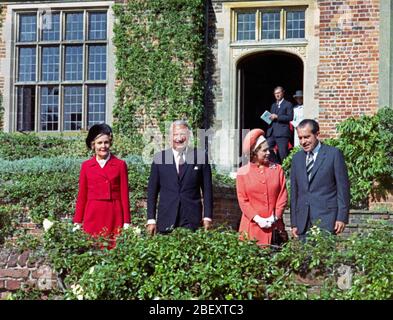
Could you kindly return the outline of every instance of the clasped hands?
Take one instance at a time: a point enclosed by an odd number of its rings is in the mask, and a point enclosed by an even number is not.
[[[270,217],[266,218],[264,218],[258,215],[256,215],[253,219],[260,227],[264,229],[271,228],[273,224],[277,219],[275,216],[275,215],[272,214]]]

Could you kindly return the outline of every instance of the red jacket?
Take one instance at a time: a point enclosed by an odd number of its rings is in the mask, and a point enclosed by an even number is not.
[[[91,234],[97,234],[106,229],[105,234],[110,234],[115,233],[122,227],[124,223],[130,223],[129,194],[127,166],[125,162],[112,155],[105,166],[102,169],[94,156],[90,159],[82,163],[79,180],[79,191],[77,199],[75,215],[73,221],[76,223],[82,223],[85,231]]]

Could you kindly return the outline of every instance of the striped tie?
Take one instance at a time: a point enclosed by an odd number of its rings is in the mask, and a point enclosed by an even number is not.
[[[308,178],[309,182],[310,181],[312,168],[313,168],[314,162],[313,154],[314,153],[310,152],[307,154],[306,165],[306,170]]]

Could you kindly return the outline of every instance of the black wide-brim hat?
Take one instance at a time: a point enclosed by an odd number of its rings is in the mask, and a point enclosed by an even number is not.
[[[112,130],[110,126],[104,123],[100,123],[102,124],[96,124],[91,127],[88,132],[88,134],[86,140],[86,144],[88,149],[91,149],[92,142],[99,136],[101,135],[105,135],[112,136]]]

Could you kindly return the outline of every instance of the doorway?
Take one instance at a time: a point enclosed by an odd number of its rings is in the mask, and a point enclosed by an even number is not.
[[[302,60],[297,55],[279,51],[265,51],[260,53],[247,56],[238,63],[237,71],[238,77],[238,107],[239,113],[238,122],[240,129],[246,129],[261,128],[266,132],[268,126],[260,117],[265,110],[270,110],[271,105],[275,102],[273,91],[276,86],[282,86],[285,90],[285,99],[295,104],[297,102],[292,98],[296,90],[303,90],[303,78],[304,68]],[[240,155],[241,153],[242,136],[240,137]]]

